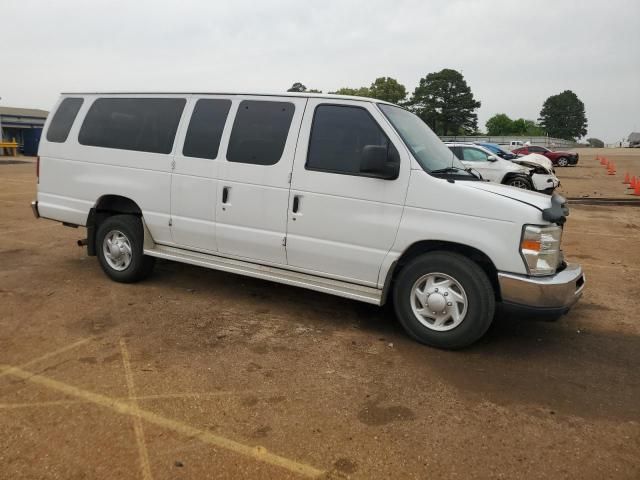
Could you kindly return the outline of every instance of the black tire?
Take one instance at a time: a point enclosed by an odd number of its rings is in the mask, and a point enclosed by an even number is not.
[[[131,215],[115,215],[106,218],[98,226],[96,234],[96,252],[101,266],[104,272],[114,281],[125,283],[131,283],[139,281],[145,278],[152,272],[155,262],[155,258],[147,256],[143,254],[143,242],[144,238],[142,222],[139,217]],[[126,268],[119,270],[110,265],[110,261],[105,257],[105,237],[113,232],[119,232],[125,237],[129,244],[131,250],[130,259]]]
[[[517,175],[519,176],[514,176],[505,181],[505,185],[512,186],[517,188],[521,188],[527,190],[533,190],[533,185],[531,180],[527,177],[522,175]]]
[[[495,310],[495,300],[493,288],[486,274],[475,262],[460,254],[444,251],[437,251],[424,254],[414,259],[399,272],[393,292],[396,314],[400,323],[412,338],[424,344],[445,349],[457,349],[471,345],[483,336],[493,321]],[[420,278],[429,273],[438,273],[447,275],[459,283],[466,293],[467,309],[461,323],[447,331],[437,331],[424,325],[413,311],[413,288]]]
[[[567,167],[569,164],[568,159],[564,157],[561,157],[557,159],[557,165],[561,167]]]

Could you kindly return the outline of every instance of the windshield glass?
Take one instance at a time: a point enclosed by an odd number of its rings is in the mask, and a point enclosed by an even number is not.
[[[452,167],[463,170],[465,167],[452,152],[419,117],[399,107],[385,104],[378,104],[379,108],[388,119],[410,150],[422,168],[428,172],[445,169]]]

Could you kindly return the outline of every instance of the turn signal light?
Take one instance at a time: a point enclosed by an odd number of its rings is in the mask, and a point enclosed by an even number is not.
[[[541,249],[541,242],[536,240],[524,239],[521,243],[521,249],[523,250],[527,250],[539,252]]]

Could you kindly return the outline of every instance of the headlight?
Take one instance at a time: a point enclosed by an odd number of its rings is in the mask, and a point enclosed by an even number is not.
[[[555,273],[560,263],[561,257],[560,242],[561,244],[562,229],[558,226],[544,226],[526,225],[523,231],[520,247],[520,251],[527,267],[529,274],[538,276],[545,275],[549,275]]]

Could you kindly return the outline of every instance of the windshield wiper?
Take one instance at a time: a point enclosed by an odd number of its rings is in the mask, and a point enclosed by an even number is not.
[[[453,173],[461,171],[466,172],[468,171],[465,169],[453,166],[449,166],[449,167],[433,170],[430,171],[431,174],[448,173]]]
[[[464,172],[477,179],[482,181],[482,177],[478,174],[474,173],[472,168],[468,167],[469,168],[462,168],[454,166],[449,166],[449,167],[433,170],[429,173],[434,174],[442,174],[451,173]]]

